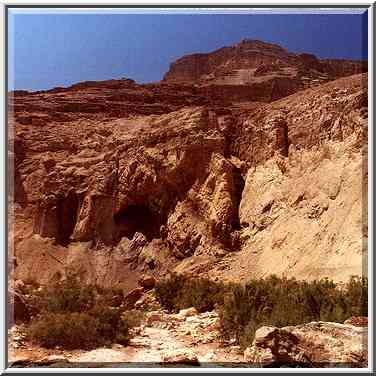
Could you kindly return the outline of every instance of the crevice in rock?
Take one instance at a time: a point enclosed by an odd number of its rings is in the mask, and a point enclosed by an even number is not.
[[[150,241],[155,238],[160,238],[160,228],[163,223],[160,217],[155,213],[146,205],[129,205],[116,212],[114,216],[115,232],[115,239],[120,240],[123,236],[132,239],[136,232],[140,232]]]
[[[13,193],[14,201],[15,202],[21,205],[22,209],[23,208],[27,206],[27,196],[20,173],[16,167],[15,169],[13,182],[11,182],[11,193]]]
[[[60,244],[65,246],[69,244],[71,235],[72,235],[76,224],[77,218],[77,214],[79,207],[79,199],[76,193],[70,190],[66,197],[62,198],[58,201],[58,239],[57,239]]]
[[[245,181],[242,175],[240,168],[235,167],[234,170],[233,174],[234,184],[234,192],[235,208],[236,212],[234,218],[233,217],[232,228],[234,230],[241,230],[239,211],[243,192],[245,184]]]
[[[278,151],[282,156],[287,157],[288,157],[289,144],[288,133],[288,126],[285,120],[279,120],[276,125],[276,141],[275,139],[276,147],[276,151]]]

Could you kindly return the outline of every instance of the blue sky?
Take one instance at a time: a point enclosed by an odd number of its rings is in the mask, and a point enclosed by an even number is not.
[[[32,10],[10,10],[8,25],[8,45],[9,89],[39,90],[60,86],[68,86],[76,82],[87,80],[100,80],[124,77],[132,78],[139,82],[151,82],[160,80],[168,69],[170,63],[183,55],[198,52],[209,52],[221,47],[234,44],[245,38],[258,39],[278,44],[292,52],[298,53],[305,52],[312,53],[321,58],[367,59],[367,13],[359,14],[259,14],[127,14],[115,11],[98,14],[66,13],[53,13],[34,9]]]

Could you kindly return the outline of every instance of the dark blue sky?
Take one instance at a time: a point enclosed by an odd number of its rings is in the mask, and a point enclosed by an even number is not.
[[[9,88],[35,90],[50,88],[57,86],[67,86],[79,81],[128,77],[140,82],[158,81],[168,69],[170,63],[183,55],[198,52],[208,52],[224,46],[232,45],[245,38],[258,39],[278,44],[292,52],[305,52],[312,53],[321,58],[367,59],[367,14],[185,14],[37,14],[34,8],[34,14],[17,13],[12,10],[9,17],[9,61]]]

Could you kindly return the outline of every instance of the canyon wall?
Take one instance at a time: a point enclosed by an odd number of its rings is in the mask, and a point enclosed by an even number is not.
[[[198,87],[181,83],[160,83],[141,85],[127,79],[83,83],[41,92],[12,92],[9,98],[10,159],[15,178],[10,194],[9,218],[12,225],[9,238],[15,278],[32,278],[47,284],[55,273],[69,266],[82,269],[89,280],[104,285],[120,285],[127,289],[136,287],[138,276],[146,272],[158,277],[175,270],[222,280],[241,281],[274,273],[305,279],[328,277],[340,281],[366,273],[367,205],[367,73],[358,74],[306,87],[300,83],[280,86],[278,96],[271,95],[276,89],[265,91],[265,83],[252,83],[253,90],[242,92],[244,85],[226,86],[221,96],[205,84]],[[251,47],[275,59],[278,54],[286,65],[302,58],[317,70],[324,62],[309,56],[296,57],[279,47],[245,42],[241,47],[247,56]],[[360,68],[356,65],[344,65],[326,61],[344,76]],[[224,62],[235,50],[223,48],[221,54]],[[210,69],[200,63],[200,69]]]

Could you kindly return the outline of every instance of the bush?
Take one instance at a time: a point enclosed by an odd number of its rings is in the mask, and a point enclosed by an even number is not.
[[[86,349],[110,344],[114,342],[126,345],[130,338],[129,329],[140,324],[143,316],[135,311],[129,313],[122,311],[119,307],[123,301],[123,291],[119,289],[105,289],[97,286],[84,284],[80,273],[74,273],[68,270],[64,279],[58,274],[51,285],[39,291],[34,291],[34,297],[31,301],[33,308],[34,318],[28,328],[28,334],[31,340],[47,348],[58,346],[68,349]]]
[[[52,314],[44,314],[40,316],[34,321],[31,324],[28,329],[28,335],[31,340],[46,348],[52,348],[56,346],[62,346],[67,349],[78,349],[76,348],[89,349],[98,344],[98,339],[96,330],[98,323],[97,319],[85,313],[72,313],[56,314]]]
[[[133,327],[138,327],[142,325],[146,319],[146,315],[141,311],[134,309],[122,312],[122,316],[121,317],[124,323],[126,323],[128,327],[132,328]]]
[[[367,278],[352,277],[348,283],[346,287],[346,298],[347,304],[350,308],[350,316],[368,316],[368,282]]]
[[[225,338],[235,337],[238,343],[244,347],[249,345],[253,340],[255,332],[260,326],[265,325],[281,327],[300,324],[313,321],[321,321],[342,322],[347,318],[354,315],[366,314],[367,279],[352,278],[342,291],[333,282],[326,279],[318,281],[308,282],[271,276],[265,279],[251,281],[244,286],[235,286],[226,297],[220,311],[220,320],[221,332]]]
[[[215,307],[219,307],[220,327],[224,339],[235,338],[238,344],[244,347],[248,346],[252,341],[256,330],[263,325],[267,325],[280,327],[300,324],[313,321],[324,321],[341,322],[352,316],[367,315],[367,278],[352,278],[346,286],[341,289],[332,281],[325,279],[318,281],[309,282],[271,276],[267,278],[249,281],[246,285],[217,283],[207,279],[181,275],[173,274],[168,278],[158,281],[155,288],[157,298],[162,306],[171,311],[175,311],[193,306],[200,312],[211,310]]]
[[[171,311],[177,311],[184,308],[195,307],[199,312],[203,312],[213,310],[216,305],[223,304],[223,297],[224,285],[207,279],[187,276],[188,275],[172,274],[168,278],[158,281],[155,286],[155,291],[157,299],[163,307]]]
[[[68,269],[64,277],[57,273],[50,285],[40,290],[33,291],[33,297],[30,302],[33,307],[33,311],[38,313],[49,312],[59,313],[68,312],[87,312],[97,305],[103,306],[120,307],[124,299],[124,293],[122,289],[116,288],[105,288],[95,285],[88,285],[84,283],[82,272],[75,272]]]
[[[35,307],[38,312],[51,312],[55,313],[70,312],[84,312],[92,308],[96,302],[96,298],[98,294],[95,286],[84,285],[81,274],[67,270],[64,280],[61,276],[56,276],[55,280],[47,287],[40,291],[36,292]]]
[[[129,337],[129,327],[127,323],[122,320],[119,310],[102,307],[96,307],[89,313],[60,313],[44,314],[40,316],[29,326],[28,331],[29,338],[34,342],[46,348],[52,348],[56,346],[61,346],[66,349],[91,349],[96,347],[110,344],[114,342],[122,344],[127,344]]]

